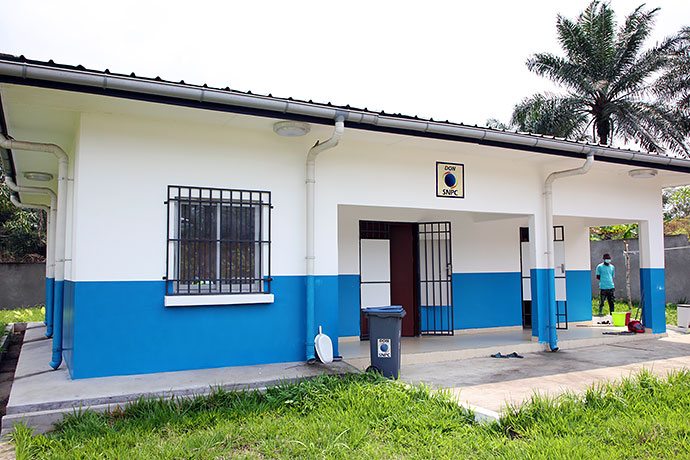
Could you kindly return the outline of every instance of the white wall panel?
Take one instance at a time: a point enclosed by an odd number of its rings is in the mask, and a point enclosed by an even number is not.
[[[361,242],[361,282],[381,282],[383,281],[390,282],[390,244],[389,240],[362,239]]]
[[[361,284],[361,294],[360,298],[361,302],[361,308],[384,306],[388,306],[391,304],[390,297],[390,283],[380,283],[378,284]]]
[[[519,227],[527,225],[527,218],[506,215],[500,221],[494,214],[491,220],[482,221],[480,216],[465,212],[399,208],[385,208],[350,206],[339,206],[338,225],[339,274],[359,274],[358,252],[359,248],[359,220],[375,220],[395,222],[418,222],[451,221],[451,226],[453,257],[453,271],[457,273],[494,272],[513,272],[520,271]]]
[[[278,137],[270,130],[273,120],[253,118],[253,130],[227,122],[208,124],[130,116],[89,113],[82,115],[77,149],[79,153],[73,231],[74,280],[160,280],[165,273],[166,227],[166,189],[169,184],[269,190],[273,193],[272,236],[272,274],[277,275],[303,274],[305,263],[305,162],[307,150],[318,139],[328,139],[332,128],[317,125],[307,137],[294,139]],[[538,240],[529,252],[534,267],[545,267],[540,226],[543,221],[543,180],[550,171],[576,166],[583,161],[525,153],[475,145],[363,132],[347,128],[340,145],[319,155],[316,165],[316,274],[359,273],[358,219],[414,222],[448,220],[452,223],[454,272],[499,272],[520,270],[518,227],[528,225],[528,216],[532,215],[531,236]],[[568,269],[589,269],[585,223],[597,219],[647,220],[661,211],[658,184],[629,178],[624,167],[595,163],[590,174],[558,180],[554,185],[554,214],[559,218],[584,218],[580,223],[566,222],[566,249]],[[436,198],[436,161],[465,164],[465,199]],[[258,121],[265,120],[265,128],[257,129]]]
[[[274,275],[304,274],[305,241],[304,232],[304,171],[305,147],[291,139],[176,122],[163,123],[144,119],[89,114],[83,116],[80,144],[79,185],[77,190],[79,207],[75,228],[77,268],[76,280],[160,280],[165,273],[166,247],[166,197],[168,185],[208,186],[226,188],[241,188],[271,191],[274,207],[272,215],[272,270]]]

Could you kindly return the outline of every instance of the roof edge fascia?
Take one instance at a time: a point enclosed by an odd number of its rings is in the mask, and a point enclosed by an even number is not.
[[[19,85],[44,87],[124,98],[260,116],[301,120],[330,125],[337,116],[344,116],[347,127],[360,129],[421,137],[473,143],[569,157],[583,158],[592,152],[598,161],[690,173],[690,160],[630,150],[626,150],[527,133],[516,133],[444,122],[371,112],[363,110],[274,97],[167,81],[84,69],[50,63],[30,62],[2,57],[0,61],[0,81]]]

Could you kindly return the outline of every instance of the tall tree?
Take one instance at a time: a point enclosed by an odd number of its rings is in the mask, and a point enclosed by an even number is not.
[[[687,114],[674,103],[674,99],[665,96],[659,85],[655,86],[656,78],[679,54],[681,35],[668,38],[650,49],[643,50],[644,43],[650,35],[658,9],[644,10],[642,5],[633,11],[618,28],[614,14],[608,3],[595,0],[574,21],[559,15],[557,19],[557,35],[565,56],[561,57],[550,53],[538,53],[528,59],[527,65],[530,70],[555,82],[566,90],[564,95],[538,94],[517,105],[513,117],[513,124],[523,127],[540,129],[542,133],[575,138],[591,127],[593,140],[604,145],[610,145],[614,137],[635,142],[648,151],[657,152],[667,149],[690,158],[690,150],[686,141]],[[534,116],[557,120],[558,123],[533,123],[520,126],[521,116],[525,109]]]

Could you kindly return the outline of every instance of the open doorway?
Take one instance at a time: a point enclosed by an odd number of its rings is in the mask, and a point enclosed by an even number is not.
[[[360,221],[360,307],[399,305],[407,312],[402,321],[402,336],[408,337],[422,335],[452,335],[454,331],[452,297],[452,258],[449,222],[419,223]],[[368,339],[368,326],[366,318],[360,312],[360,339]]]

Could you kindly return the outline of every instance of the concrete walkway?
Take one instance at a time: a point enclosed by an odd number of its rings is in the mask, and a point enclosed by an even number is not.
[[[567,391],[580,392],[592,385],[606,381],[614,381],[645,369],[663,377],[672,370],[690,369],[690,336],[684,330],[669,326],[668,337],[651,340],[632,340],[574,349],[566,349],[555,353],[547,352],[525,353],[523,358],[496,358],[486,357],[454,361],[404,366],[401,371],[401,380],[411,383],[422,383],[437,388],[450,389],[456,396],[458,401],[478,410],[490,418],[497,415],[509,404],[518,404],[530,398],[534,392],[554,396]],[[512,353],[512,349],[497,349],[493,352]],[[623,336],[632,338],[637,336]]]
[[[61,420],[64,415],[78,409],[104,410],[120,406],[144,396],[169,398],[173,396],[188,396],[208,393],[215,387],[221,386],[229,390],[238,389],[260,389],[283,382],[288,382],[324,374],[341,374],[358,371],[343,361],[326,366],[320,364],[308,365],[302,362],[196,370],[150,374],[71,380],[64,362],[56,372],[49,367],[53,340],[46,339],[44,323],[29,323],[27,328],[12,387],[6,413],[2,420],[2,435],[9,433],[15,424],[23,420],[27,424],[35,427],[35,433],[42,433],[51,430],[54,423]]]
[[[578,391],[602,379],[615,379],[643,367],[653,368],[657,373],[690,365],[690,336],[670,331],[667,339],[651,334],[627,336],[604,336],[602,330],[582,330],[573,329],[568,340],[561,340],[562,351],[555,353],[543,352],[544,345],[524,340],[521,330],[515,339],[504,334],[490,334],[483,338],[469,337],[446,342],[429,340],[421,345],[430,349],[410,349],[407,361],[403,355],[402,380],[413,383],[423,382],[434,387],[451,389],[462,403],[478,406],[491,418],[509,402],[521,402],[536,391],[554,394],[567,390]],[[48,366],[52,342],[44,337],[45,327],[40,323],[31,323],[27,329],[17,367],[6,414],[2,421],[2,435],[11,431],[15,423],[22,421],[36,428],[36,433],[46,432],[67,413],[73,412],[76,408],[102,410],[123,405],[142,396],[169,397],[208,393],[212,387],[221,386],[228,389],[249,388],[264,388],[277,383],[311,377],[324,373],[333,374],[357,372],[356,368],[345,362],[328,365],[307,365],[301,362],[86,379],[71,380],[64,364],[55,372]],[[507,354],[513,350],[525,355],[524,359],[504,359],[488,358],[489,354],[499,352]],[[482,347],[447,350],[438,347],[457,346],[473,340]],[[350,360],[361,368],[368,366],[368,358],[358,357]]]

